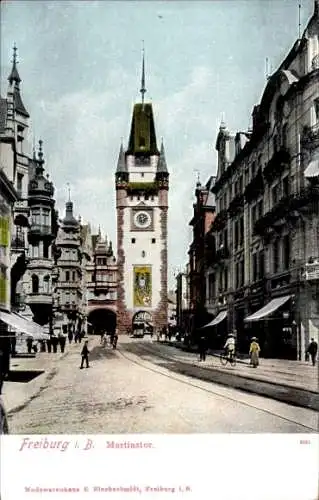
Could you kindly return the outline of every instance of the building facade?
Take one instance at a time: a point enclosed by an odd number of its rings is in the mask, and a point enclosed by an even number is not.
[[[219,258],[215,257],[207,277],[211,282],[209,301],[214,313],[227,322],[227,330],[236,330],[239,349],[247,352],[250,336],[258,336],[264,356],[304,359],[306,345],[311,337],[318,338],[319,318],[318,262],[319,258],[318,165],[319,83],[319,8],[316,0],[314,13],[305,30],[278,69],[268,80],[259,105],[254,107],[252,130],[231,135],[223,124],[220,129],[216,144],[218,155],[218,174],[213,190],[216,196],[217,214],[211,228],[218,249],[222,245],[227,251]]]
[[[82,331],[84,314],[83,313],[83,272],[82,259],[82,245],[80,227],[80,222],[73,216],[73,204],[70,199],[66,204],[65,215],[61,222],[54,245],[55,265],[54,304],[54,329],[59,333],[67,334]]]
[[[198,181],[195,192],[196,201],[193,205],[193,216],[189,224],[193,230],[193,237],[188,251],[189,259],[189,271],[188,275],[189,285],[189,297],[191,313],[193,318],[191,331],[205,324],[209,318],[209,313],[206,308],[206,268],[209,257],[208,252],[210,251],[207,234],[216,215],[215,196],[212,191],[215,181],[215,177],[211,177],[204,187]]]
[[[119,276],[118,291],[118,322],[119,332],[123,333],[132,327],[133,322],[145,317],[155,328],[162,328],[167,326],[168,317],[167,312],[167,227],[169,174],[167,168],[163,143],[159,152],[157,145],[152,103],[144,103],[145,83],[143,59],[143,71],[141,91],[142,95],[142,102],[134,105],[129,142],[126,153],[121,145],[115,178],[117,219],[117,243]]]
[[[117,286],[118,270],[116,258],[114,254],[111,240],[108,244],[107,238],[103,239],[100,230],[98,235],[93,236],[92,241],[92,250],[90,262],[86,265],[87,279],[87,306],[88,332],[99,334],[103,331],[110,333],[114,333],[117,326]]]

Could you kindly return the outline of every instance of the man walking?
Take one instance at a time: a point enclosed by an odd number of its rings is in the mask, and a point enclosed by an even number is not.
[[[81,359],[81,364],[80,368],[83,369],[84,361],[86,362],[86,368],[89,368],[89,365],[88,356],[90,352],[88,349],[88,341],[85,341],[83,348],[81,352],[82,360]]]
[[[202,333],[199,339],[199,353],[200,357],[199,361],[205,361],[206,359],[206,352],[207,348],[206,341],[206,336],[203,334]]]
[[[318,345],[314,338],[311,338],[311,341],[306,352],[311,356],[312,364],[314,367],[316,362],[316,357],[318,349]]]

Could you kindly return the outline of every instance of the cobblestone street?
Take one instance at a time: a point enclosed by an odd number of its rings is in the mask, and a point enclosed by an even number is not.
[[[20,405],[9,404],[9,424],[11,433],[49,434],[64,433],[172,433],[268,432],[314,432],[317,424],[317,414],[313,411],[295,407],[258,396],[247,394],[230,388],[226,388],[174,373],[169,370],[169,362],[155,364],[151,357],[143,359],[130,351],[129,346],[135,340],[126,339],[119,343],[119,351],[114,351],[109,347],[100,347],[98,337],[89,340],[91,352],[89,369],[80,370],[80,347],[76,345],[67,346],[68,353],[63,356],[45,354],[42,359],[48,363],[47,358],[51,357],[51,374],[46,383],[42,382],[36,394]],[[4,400],[8,404],[10,397],[32,384],[36,384],[36,379],[26,384],[12,382],[6,383],[4,389]],[[36,359],[40,370],[42,352]]]

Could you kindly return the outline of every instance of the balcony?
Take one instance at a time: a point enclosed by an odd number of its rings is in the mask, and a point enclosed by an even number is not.
[[[319,147],[319,122],[318,122],[312,126],[305,126],[303,129],[302,136],[301,140],[302,146],[308,149],[313,150]]]
[[[221,230],[225,227],[227,223],[228,215],[227,210],[221,210],[217,215],[213,222],[212,223],[211,227],[211,231],[216,232]]]
[[[25,240],[23,236],[15,236],[17,237],[13,237],[11,241],[11,250],[23,250],[26,248],[26,244]]]
[[[263,175],[265,179],[268,183],[272,183],[276,178],[280,177],[282,173],[290,163],[290,156],[289,152],[285,148],[281,148],[281,149],[274,153],[272,157],[267,164],[263,171]]]
[[[268,232],[269,228],[274,228],[289,224],[293,224],[299,218],[299,214],[307,210],[314,210],[315,204],[319,199],[319,188],[316,186],[311,186],[301,190],[300,192],[284,197],[271,209],[258,220],[256,222],[254,226],[254,234],[263,236]]]
[[[43,269],[52,270],[53,266],[53,260],[50,258],[30,258],[28,264],[28,269],[39,269],[37,268]]]
[[[238,194],[230,203],[228,208],[228,212],[230,216],[230,217],[234,217],[239,212],[243,209],[244,205],[244,195],[242,194]]]
[[[45,305],[49,305],[53,304],[53,300],[52,293],[48,293],[40,292],[38,293],[32,293],[27,295],[26,302],[29,305],[41,305],[41,304]]]
[[[244,192],[244,196],[247,202],[250,203],[254,200],[258,198],[259,195],[263,193],[264,189],[264,183],[262,173],[260,168],[255,176],[249,183],[246,187]]]
[[[36,224],[32,223],[30,229],[29,228],[29,233],[36,235],[51,235],[51,226],[49,225]]]
[[[308,262],[305,266],[305,274],[304,276],[307,282],[308,281],[319,280],[319,257],[312,262]]]

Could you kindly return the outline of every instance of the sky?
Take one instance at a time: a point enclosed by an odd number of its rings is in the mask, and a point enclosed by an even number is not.
[[[116,219],[114,177],[121,140],[127,145],[133,105],[140,100],[142,44],[144,39],[147,91],[145,100],[153,104],[158,147],[163,136],[170,178],[169,205],[169,284],[174,286],[174,275],[185,267],[191,235],[190,221],[192,214],[197,176],[204,185],[211,175],[216,175],[217,155],[215,144],[220,123],[223,118],[231,133],[250,127],[252,107],[259,102],[266,84],[266,57],[273,72],[277,68],[298,37],[298,3],[302,4],[300,16],[302,31],[313,12],[313,0],[260,0],[128,1],[6,0],[1,3],[1,96],[5,95],[11,64],[13,43],[17,45],[22,98],[30,115],[29,148],[31,152],[33,140],[42,139],[47,170],[56,188],[56,206],[62,217],[68,195],[67,182],[70,186],[75,215],[81,216],[83,222],[90,222],[95,231],[99,226],[116,247]]]

